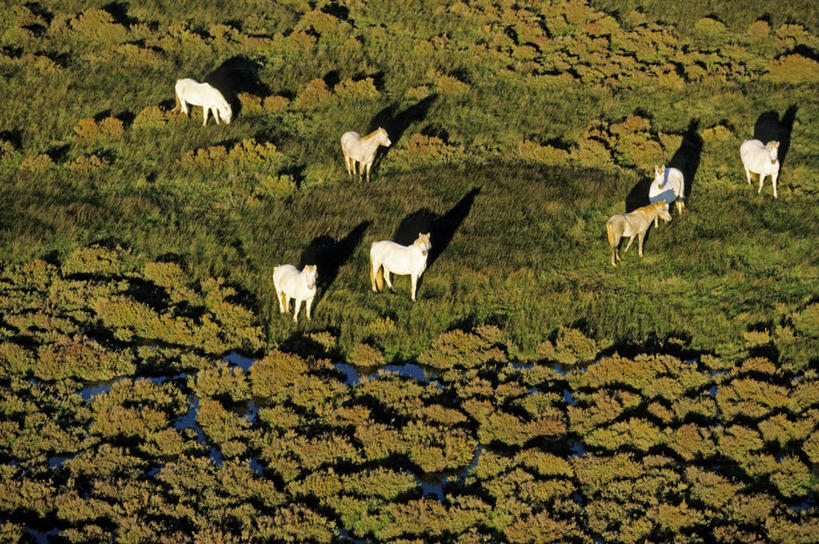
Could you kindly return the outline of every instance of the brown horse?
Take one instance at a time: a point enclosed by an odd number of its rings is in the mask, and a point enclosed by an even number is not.
[[[634,238],[638,236],[638,256],[643,257],[643,241],[646,233],[652,222],[658,217],[663,219],[667,222],[671,220],[667,201],[658,201],[647,206],[639,208],[630,213],[618,214],[612,216],[606,223],[606,228],[612,256],[611,261],[612,265],[616,267],[616,260],[621,260],[618,247],[623,237],[630,237],[624,253],[628,250]]]

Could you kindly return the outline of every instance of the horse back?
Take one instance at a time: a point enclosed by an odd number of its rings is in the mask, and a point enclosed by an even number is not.
[[[764,170],[767,172],[778,168],[778,159],[773,165],[770,161],[770,156],[766,145],[761,140],[745,140],[740,147],[740,153],[741,159],[745,168],[753,172],[758,173]]]
[[[357,132],[349,131],[342,134],[341,139],[341,145],[343,150],[346,153],[353,150],[361,141],[360,136]]]

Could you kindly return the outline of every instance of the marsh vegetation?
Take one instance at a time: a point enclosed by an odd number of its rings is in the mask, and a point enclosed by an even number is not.
[[[0,540],[15,542],[344,542],[813,542],[818,532],[819,312],[818,35],[817,10],[808,2],[664,2],[623,1],[487,2],[246,2],[227,11],[220,2],[43,2],[10,4],[0,22],[0,264],[0,519]],[[613,269],[604,228],[607,217],[645,204],[656,164],[680,169],[686,184],[685,213],[648,234],[644,259],[630,253]],[[396,293],[369,291],[368,250],[376,239],[410,244],[420,232],[430,232],[432,248],[413,303],[407,277],[395,277]],[[279,314],[271,268],[282,263],[318,266],[318,288],[309,322]],[[211,83],[231,102],[233,122],[217,126],[173,111],[173,84],[184,76]],[[746,183],[738,146],[749,139],[779,140],[779,199]],[[392,143],[377,154],[370,182],[348,179],[338,139],[348,129],[364,135],[384,126]]]

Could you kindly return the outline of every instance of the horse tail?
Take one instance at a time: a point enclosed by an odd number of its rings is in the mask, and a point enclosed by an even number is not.
[[[286,307],[287,305],[287,296],[283,290],[279,293],[280,295],[282,306]]]
[[[611,218],[606,224],[607,236],[609,244],[613,248],[617,243],[617,237],[615,231],[614,222]]]
[[[372,287],[374,291],[379,292],[383,289],[384,284],[384,280],[383,265],[379,264],[376,268],[372,262],[369,268],[370,268],[370,278]]]

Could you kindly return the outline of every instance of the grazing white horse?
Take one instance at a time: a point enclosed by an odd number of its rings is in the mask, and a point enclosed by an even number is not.
[[[745,170],[748,184],[751,184],[751,174],[759,174],[759,182],[758,195],[762,191],[764,178],[770,174],[773,187],[773,196],[777,199],[777,181],[780,165],[778,159],[778,152],[779,142],[773,141],[764,144],[759,140],[747,140],[742,143],[740,150],[741,159]]]
[[[616,267],[616,260],[621,260],[618,247],[623,237],[629,237],[628,244],[623,252],[627,252],[635,237],[638,237],[638,256],[643,257],[643,242],[645,235],[651,224],[658,217],[670,222],[671,217],[668,211],[668,203],[663,200],[639,208],[629,213],[613,215],[606,223],[607,236],[611,249],[611,264]]]
[[[295,298],[295,309],[292,321],[297,322],[297,318],[302,301],[306,301],[306,311],[308,320],[311,320],[311,306],[316,293],[316,287],[317,269],[316,265],[306,265],[300,273],[293,265],[286,264],[275,267],[273,271],[273,282],[280,308],[280,313],[289,312],[289,298]]]
[[[370,177],[370,170],[378,147],[381,146],[389,147],[391,144],[387,132],[380,126],[377,130],[364,137],[353,131],[345,132],[341,137],[341,145],[347,171],[350,177],[356,173],[362,178],[366,168],[366,178],[369,183]],[[359,171],[356,172],[357,163]]]
[[[652,203],[662,200],[670,204],[675,202],[678,214],[682,214],[684,207],[685,189],[684,178],[682,172],[675,168],[666,168],[664,164],[662,167],[655,165],[654,173],[655,177],[649,189],[649,201]],[[656,217],[654,223],[655,228],[658,228],[658,220]]]
[[[391,273],[411,276],[411,299],[415,302],[417,281],[426,268],[428,253],[431,248],[429,233],[420,234],[412,245],[404,246],[391,241],[379,241],[372,244],[370,252],[370,277],[373,291],[377,292],[383,289],[384,280],[391,291],[393,288],[390,277]]]
[[[220,117],[226,124],[230,124],[232,113],[230,105],[219,91],[208,83],[201,83],[189,78],[177,80],[175,87],[175,96],[177,105],[185,115],[189,115],[187,105],[198,106],[203,107],[203,126],[205,126],[207,121],[209,112],[213,111],[213,117],[218,125]]]

